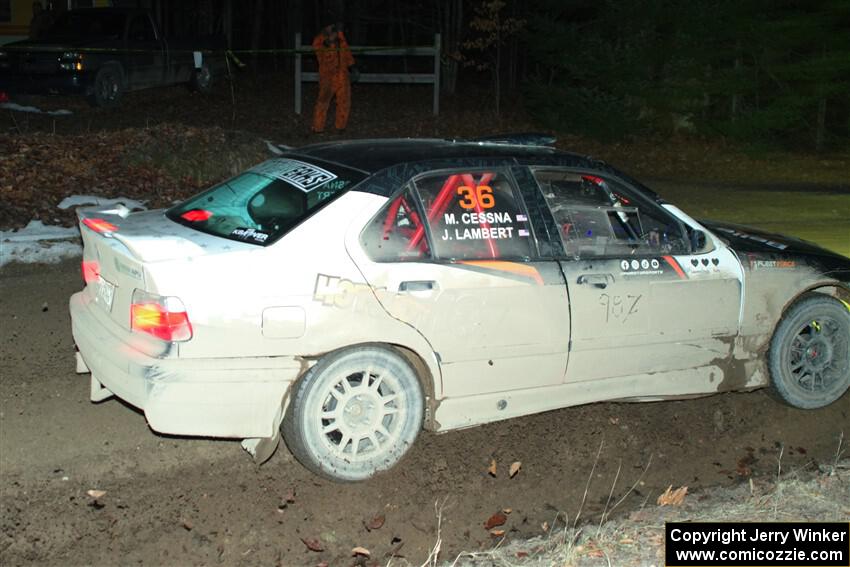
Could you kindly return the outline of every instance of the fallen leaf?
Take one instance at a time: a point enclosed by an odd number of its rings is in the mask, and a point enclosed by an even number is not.
[[[106,495],[107,491],[101,490],[92,489],[87,491],[87,495],[91,497],[92,498],[97,499],[101,498]]]
[[[658,506],[680,506],[684,501],[684,499],[688,492],[687,486],[683,486],[673,491],[671,484],[666,491],[658,497],[657,502]]]
[[[379,529],[384,525],[385,521],[385,515],[378,515],[374,517],[368,522],[364,522],[365,528],[366,526],[367,531],[371,531]]]
[[[511,464],[509,471],[509,477],[512,478],[519,472],[522,466],[522,464],[520,461],[516,461]]]
[[[324,551],[324,548],[322,544],[318,539],[312,538],[301,538],[301,540],[309,550],[316,552]]]
[[[489,532],[491,536],[496,537],[502,537],[506,534],[504,529],[493,529]]]
[[[490,517],[484,524],[485,529],[490,530],[495,527],[500,526],[506,523],[507,519],[506,515],[501,512],[497,512]]]
[[[361,556],[370,557],[371,555],[370,551],[367,549],[363,547],[357,546],[358,547],[354,547],[351,551],[352,556]]]
[[[495,459],[491,459],[491,461],[490,466],[489,466],[487,471],[490,476],[495,477],[497,476],[497,464]]]

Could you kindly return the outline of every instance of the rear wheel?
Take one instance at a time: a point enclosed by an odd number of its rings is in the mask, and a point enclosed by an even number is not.
[[[192,90],[203,94],[208,94],[212,91],[213,81],[212,71],[207,63],[203,63],[200,68],[194,69],[189,83]]]
[[[804,409],[813,409],[826,406],[839,399],[850,387],[850,311],[840,302],[830,296],[814,293],[805,296],[789,308],[778,325],[771,343],[768,359],[772,392],[788,405]]]
[[[106,64],[98,70],[93,83],[91,91],[88,96],[88,101],[92,106],[103,107],[109,107],[116,106],[120,100],[124,90],[124,78],[122,68],[117,64]]]
[[[294,385],[290,405],[281,427],[287,446],[303,465],[315,473],[337,481],[351,481],[364,480],[395,465],[413,444],[422,426],[424,411],[424,396],[416,374],[404,358],[388,348],[373,346],[349,348],[325,356]]]

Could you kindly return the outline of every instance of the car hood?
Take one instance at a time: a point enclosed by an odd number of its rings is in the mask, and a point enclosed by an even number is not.
[[[800,260],[822,272],[833,275],[844,281],[850,282],[850,259],[812,243],[798,238],[777,234],[736,224],[700,220],[699,222],[727,242],[730,247],[741,256],[784,258]]]

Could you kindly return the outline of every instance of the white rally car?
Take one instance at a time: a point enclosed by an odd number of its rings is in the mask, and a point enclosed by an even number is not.
[[[520,136],[497,141],[373,140],[321,144],[288,151],[167,210],[133,213],[122,207],[90,208],[78,212],[85,253],[82,266],[86,287],[70,299],[78,372],[91,372],[91,400],[99,401],[115,395],[143,410],[152,430],[170,434],[239,438],[259,462],[271,456],[282,432],[288,447],[304,466],[329,478],[347,481],[365,479],[398,463],[422,429],[443,431],[600,400],[656,400],[767,386],[783,401],[802,408],[818,408],[840,399],[850,383],[850,260],[804,242],[727,225],[699,222],[605,163],[528,142],[536,138]]]

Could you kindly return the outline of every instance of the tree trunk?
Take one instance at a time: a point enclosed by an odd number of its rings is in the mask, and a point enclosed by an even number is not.
[[[456,57],[459,51],[462,38],[463,24],[463,0],[442,0],[439,5],[441,11],[440,18],[442,38],[442,72],[441,83],[443,91],[448,94],[454,94],[456,90],[459,71],[459,62]]]
[[[821,152],[823,149],[825,137],[826,116],[827,106],[827,99],[824,97],[819,100],[818,106],[815,144],[815,148],[817,152]]]
[[[736,121],[740,108],[740,96],[738,92],[732,93],[730,113],[731,111],[731,121]],[[735,59],[734,66],[735,71],[734,75],[736,79],[739,79],[742,62],[740,54],[740,42],[738,42],[737,47],[738,54]]]
[[[253,67],[256,72],[259,60],[259,56],[257,52],[259,50],[261,43],[263,26],[264,0],[255,0],[254,7],[251,42],[252,57]]]
[[[228,50],[233,48],[233,0],[225,0],[223,7],[223,14],[222,18],[223,22],[223,28]]]

